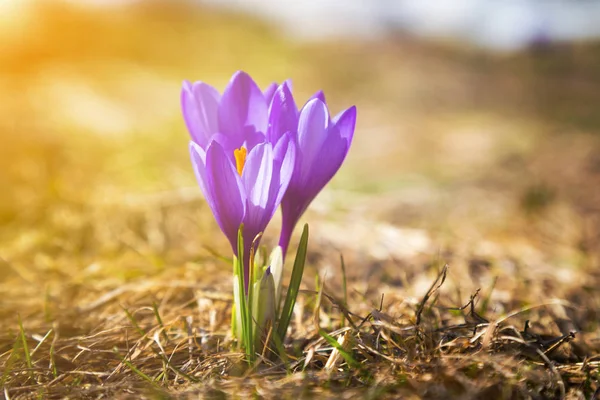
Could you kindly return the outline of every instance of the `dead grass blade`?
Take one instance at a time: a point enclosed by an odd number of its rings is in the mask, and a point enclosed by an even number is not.
[[[447,263],[442,269],[442,270],[438,275],[424,296],[418,307],[416,314],[416,320],[415,325],[419,326],[421,322],[421,318],[425,305],[431,296],[442,286],[445,281],[448,268]]]

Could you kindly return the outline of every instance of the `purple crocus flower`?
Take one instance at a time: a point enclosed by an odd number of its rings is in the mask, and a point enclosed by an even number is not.
[[[270,108],[268,138],[273,141],[289,132],[294,132],[294,138],[297,148],[294,171],[288,188],[282,201],[282,229],[279,243],[285,255],[293,230],[301,216],[315,197],[331,179],[339,169],[349,150],[353,137],[356,120],[356,110],[354,106],[343,111],[331,119],[323,93],[318,91],[306,104],[299,113],[288,85],[284,83],[275,91]]]
[[[184,81],[181,96],[181,101],[184,119],[192,140],[202,148],[206,149],[212,137],[217,133],[221,133],[228,137],[230,144],[238,148],[245,142],[255,144],[263,140],[267,134],[268,118],[268,108],[277,85],[273,83],[263,93],[249,75],[239,70],[232,77],[222,96],[214,87],[199,81],[192,84],[188,81]]]
[[[190,151],[194,170],[200,187],[219,225],[231,244],[233,252],[237,255],[237,233],[240,225],[244,224],[243,234],[244,244],[244,275],[245,289],[248,290],[250,248],[256,236],[264,231],[280,203],[290,182],[295,162],[296,145],[292,133],[285,133],[274,140],[267,140],[268,115],[267,98],[273,94],[263,94],[249,75],[238,71],[232,78],[222,96],[211,86],[201,82],[192,83],[184,82],[182,93],[182,105],[184,117],[191,136]]]

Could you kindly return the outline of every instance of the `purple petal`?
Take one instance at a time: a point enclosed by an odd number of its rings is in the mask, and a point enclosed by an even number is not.
[[[341,166],[349,150],[355,129],[356,119],[356,107],[353,106],[337,115],[332,121],[335,125],[330,127],[327,138],[323,144],[321,151],[317,157],[314,164],[318,169],[313,168],[311,176],[315,178],[312,181],[312,189],[316,191],[315,195],[328,183],[337,172]]]
[[[189,147],[190,154],[194,172],[202,193],[207,202],[212,210],[213,206],[212,203],[213,203],[207,188],[206,159],[206,154],[204,150],[195,142],[191,141]]]
[[[224,92],[218,110],[218,119],[220,131],[221,132],[232,137],[235,143],[243,144],[244,130],[246,126],[254,126],[255,131],[265,132],[267,125],[267,104],[263,95],[259,88],[249,75],[239,70],[232,78]]]
[[[236,165],[234,153],[235,149],[239,148],[231,137],[227,135],[221,133],[217,133],[211,137],[211,143],[214,142],[218,143],[222,148],[225,154],[232,164],[232,165]]]
[[[245,130],[244,139],[243,145],[247,148],[248,152],[252,149],[257,145],[266,141],[265,134],[255,131],[253,127],[248,126]]]
[[[342,137],[337,127],[333,127],[328,134],[324,144],[314,162],[309,179],[306,183],[305,189],[308,196],[312,196],[311,201],[334,176],[341,166],[349,150],[350,143],[346,138]]]
[[[254,147],[247,156],[245,165],[242,176],[243,183],[246,190],[248,202],[255,205],[263,207],[267,204],[268,198],[268,188],[270,185],[273,172],[273,150],[270,144],[266,143],[262,143]]]
[[[212,136],[211,139],[217,142],[222,146],[224,150],[227,155],[233,157],[233,151],[243,145],[249,151],[257,145],[266,141],[265,135],[259,132],[254,131],[253,127],[246,127],[244,130],[244,141],[240,143],[235,142],[233,137],[220,133],[218,133]]]
[[[192,139],[205,149],[212,134],[218,131],[217,113],[220,95],[216,89],[209,85],[202,82],[196,82],[192,84],[188,81],[184,81],[181,94],[181,103],[185,122]]]
[[[319,90],[311,96],[307,102],[307,103],[314,99],[318,99],[322,101],[322,102],[326,104],[326,101],[324,93],[322,90]]]
[[[327,135],[329,124],[329,114],[326,106],[320,99],[313,99],[307,103],[301,111],[298,126],[298,150],[300,154],[300,159],[296,161],[296,171],[294,172],[295,178],[304,181],[307,179],[313,164],[322,147]]]
[[[247,234],[252,236],[248,239],[252,240],[255,235],[263,231],[275,212],[274,200],[270,198],[271,191],[270,188],[273,183],[273,150],[270,143],[264,143],[256,146],[248,155],[242,176],[242,180],[247,194],[247,211],[244,221]]]
[[[212,210],[218,223],[222,230],[228,238],[233,249],[236,253],[237,241],[237,232],[246,212],[246,197],[241,180],[234,166],[225,153],[222,146],[218,142],[212,141],[209,146],[206,155],[207,188],[213,200],[213,205]]]
[[[276,90],[278,86],[277,82],[272,82],[263,92],[263,96],[264,96],[268,106],[269,104],[270,106],[271,101]]]
[[[284,196],[293,175],[296,155],[296,145],[292,138],[292,134],[288,132],[278,141],[274,149],[274,168],[278,175],[279,187],[276,188],[276,194],[272,192],[271,196],[275,198],[275,203],[279,204]]]
[[[355,129],[356,121],[356,108],[357,107],[353,106],[341,112],[333,118],[332,123],[338,128],[340,132],[340,136],[347,139],[349,143],[351,143]]]
[[[234,142],[230,136],[221,133],[217,133],[211,137],[211,141],[214,141],[218,143],[226,154],[231,153],[233,154],[233,150],[236,148]]]
[[[292,80],[290,79],[286,79],[282,84],[288,85],[286,86],[289,88],[290,92],[293,92],[293,87]]]
[[[322,147],[314,159],[313,163],[309,166],[306,175],[299,179],[294,178],[291,182],[282,200],[282,207],[285,225],[293,227],[299,218],[318,194],[333,177],[340,167],[348,152],[349,147],[349,143],[346,139],[341,137],[339,130],[332,126]]]
[[[296,143],[292,138],[292,133],[287,133],[277,144],[274,150],[276,167],[275,169],[279,174],[280,190],[277,195],[276,204],[281,202],[282,208],[282,229],[280,235],[279,245],[282,246],[284,256],[285,254],[294,228],[298,219],[304,211],[308,203],[304,197],[303,188],[294,187],[292,179],[294,177],[297,152]]]
[[[271,103],[274,94],[276,90],[279,86],[276,82],[272,82],[263,92],[268,108],[269,107]],[[288,79],[283,82],[289,87],[290,91],[292,90],[292,83],[291,79]]]
[[[325,105],[318,99],[313,99],[305,107],[307,113],[303,118],[302,114],[299,126],[299,136],[303,134],[310,135],[320,131],[320,146],[307,146],[308,140],[301,141],[299,145],[302,159],[297,162],[295,168],[300,170],[294,171],[293,178],[282,200],[282,226],[279,244],[285,252],[288,246],[296,223],[313,200],[339,169],[348,152],[354,128],[356,113],[354,108],[347,110],[336,118],[339,126],[323,122],[329,118]],[[343,138],[340,128],[344,130]],[[323,125],[328,125],[324,130]],[[305,126],[303,120],[307,121]]]
[[[220,144],[229,160],[231,161],[232,165],[236,165],[234,151],[242,145],[246,147],[248,154],[257,145],[265,142],[265,136],[258,132],[253,131],[253,127],[246,127],[245,140],[242,144],[236,143],[234,141],[230,136],[224,134],[218,133],[212,136],[211,141],[214,141]]]
[[[294,132],[297,130],[298,122],[298,112],[292,93],[286,81],[280,86],[279,86],[274,94],[269,111],[269,126],[267,134],[267,139],[274,144],[284,133],[289,131]]]

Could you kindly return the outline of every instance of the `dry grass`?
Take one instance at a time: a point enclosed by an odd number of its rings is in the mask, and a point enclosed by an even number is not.
[[[255,21],[154,2],[118,15],[44,5],[38,13],[37,33],[18,46],[6,41],[0,79],[2,86],[0,168],[0,383],[5,398],[222,398],[231,396],[277,398],[487,398],[491,399],[600,398],[600,143],[595,105],[599,100],[598,49],[593,44],[528,52],[508,57],[492,56],[469,50],[438,48],[396,39],[375,45],[343,44],[300,46],[277,37]],[[335,110],[355,101],[360,112],[356,141],[346,167],[305,217],[311,225],[308,266],[286,346],[287,361],[264,358],[250,370],[236,351],[229,331],[231,302],[231,265],[220,257],[228,248],[194,184],[186,153],[186,137],[177,107],[180,79],[201,78],[221,86],[238,67],[248,70],[262,82],[293,76],[301,97],[322,86]],[[264,243],[273,244],[275,235],[268,230]],[[79,52],[83,36],[89,45]],[[81,81],[94,89],[81,91]],[[85,119],[70,110],[86,111]]]
[[[362,292],[357,279],[349,275],[348,290],[348,308],[338,285],[326,285],[322,296],[308,289],[302,293],[293,324],[293,335],[286,347],[288,362],[262,360],[250,371],[241,361],[242,355],[233,351],[229,327],[231,300],[227,267],[206,259],[180,267],[173,266],[123,284],[93,276],[92,270],[62,285],[58,294],[48,290],[59,283],[48,279],[46,296],[34,295],[31,285],[5,285],[3,292],[8,300],[13,298],[27,326],[21,332],[11,315],[2,319],[15,328],[7,330],[1,338],[4,373],[2,379],[7,398],[27,398],[32,395],[45,398],[124,398],[142,393],[151,398],[175,395],[217,397],[225,395],[304,396],[320,394],[334,399],[342,388],[346,396],[393,397],[398,395],[424,397],[559,398],[566,393],[591,395],[597,388],[599,366],[596,312],[581,304],[598,304],[599,294],[572,288],[560,294],[567,300],[557,300],[551,295],[539,302],[510,309],[510,305],[524,302],[529,296],[523,289],[510,292],[508,302],[495,300],[493,285],[473,294],[467,304],[460,305],[461,295],[448,290],[453,269],[443,268],[423,298],[403,297],[404,290],[377,277],[371,280],[382,283]],[[398,263],[391,262],[377,268],[398,272]],[[340,342],[339,350],[323,337],[323,331]],[[346,261],[348,269],[357,269],[358,261]],[[460,290],[460,282],[454,282],[455,290]],[[44,304],[36,304],[45,296]]]

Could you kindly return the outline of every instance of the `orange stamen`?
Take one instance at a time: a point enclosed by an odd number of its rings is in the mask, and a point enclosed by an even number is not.
[[[246,148],[242,146],[238,149],[234,149],[234,156],[236,161],[236,165],[237,171],[240,176],[242,176],[243,169],[245,164],[247,152]]]

